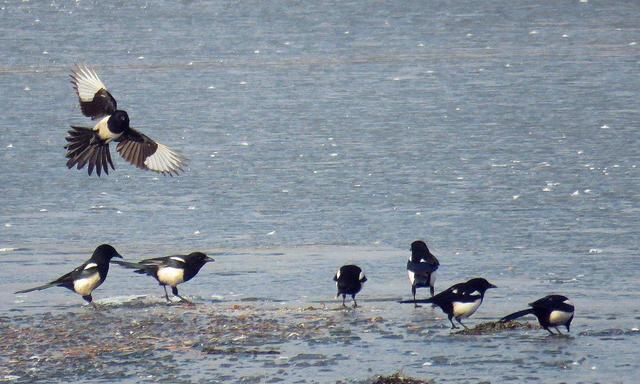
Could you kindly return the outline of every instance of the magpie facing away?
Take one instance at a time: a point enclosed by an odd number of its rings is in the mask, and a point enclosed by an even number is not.
[[[569,333],[570,325],[573,318],[575,309],[573,303],[566,297],[562,295],[549,295],[529,304],[530,308],[519,311],[506,316],[499,320],[502,323],[507,322],[529,314],[536,316],[540,325],[551,334],[555,334],[549,328],[553,326],[560,335],[561,333],[558,327],[564,325]]]
[[[115,170],[110,154],[109,143],[113,141],[118,142],[116,150],[123,158],[136,167],[168,175],[179,175],[186,163],[185,158],[177,152],[130,127],[128,113],[123,110],[118,110],[116,101],[98,77],[95,71],[85,66],[76,66],[70,76],[73,87],[78,97],[82,113],[93,120],[100,119],[93,128],[74,126],[68,132],[66,149],[67,165],[69,169],[75,166],[80,170],[88,163],[88,174],[92,174],[94,167],[99,177],[102,170],[108,175],[108,165]]]
[[[411,284],[411,288],[414,301],[414,306],[418,307],[416,300],[416,289],[429,287],[430,289],[431,296],[434,296],[436,272],[439,266],[439,262],[435,256],[431,254],[425,242],[418,240],[411,243],[411,251],[412,253],[407,263],[407,267],[408,277]]]
[[[367,281],[367,279],[360,267],[353,265],[344,265],[338,270],[333,279],[336,283],[337,289],[337,293],[336,298],[338,298],[341,294],[343,298],[342,305],[346,307],[345,300],[347,295],[351,295],[354,302],[353,306],[357,308],[357,303],[355,297],[358,292],[362,289],[363,283]]]
[[[182,301],[189,303],[191,302],[179,295],[177,285],[186,282],[193,278],[206,263],[216,261],[202,252],[193,252],[187,255],[176,255],[147,259],[136,262],[113,261],[115,263],[130,269],[135,269],[135,273],[142,274],[146,274],[155,278],[164,289],[167,302],[171,302],[168,295],[166,287],[167,285],[171,287],[173,295],[177,297]]]
[[[438,306],[447,314],[452,326],[451,329],[459,328],[453,323],[453,317],[461,325],[465,328],[468,328],[462,323],[461,319],[471,317],[479,307],[483,301],[486,290],[497,287],[483,278],[474,278],[462,283],[456,284],[428,299],[418,301],[425,303],[432,303]]]
[[[103,283],[107,276],[109,268],[109,263],[113,257],[123,258],[111,245],[106,244],[102,244],[95,249],[90,259],[72,271],[47,284],[32,288],[15,292],[17,294],[40,290],[55,286],[60,286],[71,290],[80,295],[89,303],[94,305],[91,292]]]

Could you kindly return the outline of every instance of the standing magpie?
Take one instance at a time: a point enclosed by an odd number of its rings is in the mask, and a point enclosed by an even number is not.
[[[72,271],[47,284],[32,288],[15,292],[17,294],[40,290],[55,286],[60,286],[71,290],[80,295],[89,303],[94,305],[91,292],[103,283],[107,276],[109,268],[109,263],[113,257],[123,258],[111,245],[106,244],[102,244],[95,249],[90,259]]]
[[[164,289],[167,302],[171,302],[168,295],[166,287],[167,285],[171,287],[173,295],[177,297],[182,301],[189,303],[191,302],[179,295],[177,285],[188,281],[197,275],[199,271],[206,263],[216,261],[202,252],[193,252],[187,255],[176,255],[147,259],[136,262],[113,261],[115,263],[130,269],[135,269],[135,273],[142,274],[146,274],[155,278]]]
[[[459,328],[453,323],[453,318],[466,329],[466,325],[462,323],[461,319],[471,317],[479,307],[482,304],[486,290],[497,287],[483,278],[474,278],[465,282],[456,284],[428,299],[418,301],[425,303],[432,303],[438,306],[447,314],[452,326],[451,329]]]
[[[555,334],[549,328],[553,326],[560,335],[561,333],[558,327],[564,325],[569,333],[570,325],[574,315],[575,308],[572,302],[566,297],[562,295],[549,295],[529,304],[530,308],[519,311],[506,316],[499,320],[503,323],[510,321],[529,314],[536,316],[540,325],[551,334]]]
[[[363,283],[368,281],[361,268],[355,265],[345,265],[340,268],[332,279],[336,282],[337,292],[336,298],[338,298],[341,294],[343,298],[342,305],[346,307],[345,300],[347,295],[351,295],[354,302],[354,308],[358,306],[355,297],[358,292],[362,289]]]
[[[66,149],[67,165],[69,169],[77,165],[77,169],[81,169],[88,163],[88,174],[92,174],[94,167],[99,177],[102,170],[108,175],[108,165],[115,170],[110,154],[109,143],[113,141],[118,142],[116,150],[123,158],[136,167],[168,175],[179,175],[186,163],[185,158],[177,152],[130,127],[129,122],[129,117],[126,111],[117,109],[117,102],[98,77],[95,71],[85,66],[78,66],[71,72],[71,82],[79,100],[81,110],[84,115],[93,119],[100,119],[93,128],[74,126],[68,132]]]
[[[425,242],[418,239],[411,244],[411,251],[412,253],[407,263],[407,267],[408,277],[411,284],[411,288],[414,301],[414,306],[418,307],[416,300],[416,288],[429,287],[431,296],[434,296],[436,272],[439,266],[439,262],[435,256],[431,254]]]

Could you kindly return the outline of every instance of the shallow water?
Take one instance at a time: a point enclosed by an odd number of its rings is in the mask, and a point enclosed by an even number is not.
[[[639,319],[638,246],[638,142],[639,36],[637,2],[460,2],[428,2],[307,4],[282,2],[6,2],[0,3],[0,103],[4,106],[0,123],[0,327],[2,342],[0,381],[88,381],[96,375],[106,382],[278,382],[351,382],[397,371],[442,382],[632,382],[636,379]],[[67,76],[73,63],[92,64],[138,129],[187,155],[191,165],[183,176],[170,178],[142,172],[115,158],[116,171],[101,179],[64,167],[64,135],[69,124],[91,124],[80,113]],[[518,330],[480,336],[451,335],[442,312],[396,304],[410,293],[404,269],[410,241],[424,238],[442,263],[437,289],[480,275],[498,285],[468,324],[474,325],[497,318],[553,291],[569,296],[578,307],[570,336],[549,338],[544,331]],[[194,307],[164,305],[161,290],[152,280],[113,266],[108,279],[93,295],[104,310],[94,312],[64,288],[14,296],[12,292],[53,279],[84,261],[98,243],[111,242],[127,260],[201,250],[217,258],[179,291],[199,303]],[[347,261],[360,264],[369,278],[355,310],[339,311],[331,275]],[[68,331],[75,330],[82,343],[68,339]],[[223,326],[238,325],[238,330],[223,332]],[[297,330],[300,323],[311,323],[310,329]]]

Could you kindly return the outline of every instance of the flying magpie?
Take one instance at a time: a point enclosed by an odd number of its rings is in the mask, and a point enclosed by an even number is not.
[[[436,272],[439,266],[439,262],[435,256],[431,254],[425,242],[418,239],[411,244],[411,255],[407,263],[407,267],[408,277],[411,284],[411,288],[414,301],[414,306],[418,307],[416,300],[416,289],[429,287],[430,289],[431,296],[434,296]]]
[[[129,117],[126,111],[117,109],[117,102],[99,78],[95,71],[85,66],[76,66],[70,76],[73,87],[78,97],[82,113],[93,120],[99,119],[93,128],[74,126],[68,132],[66,150],[67,165],[69,169],[75,166],[80,170],[88,163],[88,172],[90,176],[95,168],[97,175],[101,175],[102,169],[107,175],[109,166],[115,170],[109,148],[109,143],[113,141],[118,142],[116,150],[123,158],[133,165],[141,169],[154,171],[166,175],[178,175],[186,164],[186,159],[180,154],[129,126]]]
[[[102,244],[95,249],[90,259],[72,271],[47,284],[32,288],[15,292],[17,294],[25,293],[37,290],[41,290],[55,286],[60,286],[69,289],[82,296],[84,300],[93,305],[92,291],[102,284],[107,276],[109,268],[109,263],[113,257],[123,258],[111,245],[106,244]]]
[[[190,303],[190,301],[179,295],[177,285],[188,281],[197,275],[200,270],[206,263],[216,261],[202,252],[193,252],[187,255],[176,255],[147,259],[136,262],[113,261],[115,263],[130,269],[135,269],[135,273],[142,274],[146,274],[155,278],[164,289],[167,302],[171,302],[168,295],[166,287],[167,285],[171,287],[173,295],[177,297],[182,301]]]
[[[451,329],[459,328],[453,322],[453,318],[466,329],[466,325],[462,323],[461,319],[471,317],[479,307],[482,304],[486,290],[497,287],[483,278],[474,278],[465,282],[456,284],[430,298],[417,301],[421,303],[433,303],[439,307],[447,314],[452,326]],[[406,300],[400,303],[409,303],[412,301]]]
[[[549,328],[553,326],[560,335],[561,333],[558,327],[564,325],[569,333],[570,325],[574,315],[575,308],[572,302],[566,297],[562,295],[549,295],[529,304],[530,308],[513,313],[502,318],[500,322],[504,323],[529,314],[536,316],[540,325],[551,334],[555,334]]]
[[[355,297],[358,292],[362,289],[363,283],[368,281],[361,268],[355,265],[345,265],[340,268],[332,279],[336,282],[337,292],[336,298],[338,298],[341,294],[343,298],[342,305],[346,307],[345,300],[347,295],[351,295],[354,302],[353,306],[357,308],[357,303]]]

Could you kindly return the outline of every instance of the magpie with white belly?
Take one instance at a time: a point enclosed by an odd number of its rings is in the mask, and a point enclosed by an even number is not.
[[[569,333],[570,325],[574,315],[575,308],[572,302],[566,297],[562,295],[549,295],[529,304],[530,308],[519,311],[506,316],[498,321],[502,323],[517,319],[526,315],[533,314],[538,319],[539,325],[553,335],[554,334],[549,328],[553,326],[560,335],[561,333],[558,327],[564,325]]]
[[[130,127],[129,117],[126,111],[117,109],[117,102],[99,78],[95,71],[85,66],[77,66],[70,75],[73,87],[78,97],[82,113],[93,120],[100,119],[93,128],[74,126],[68,132],[66,149],[67,167],[81,169],[88,164],[88,172],[90,176],[95,168],[97,176],[103,171],[108,174],[109,166],[115,170],[111,157],[109,145],[112,141],[118,142],[116,150],[123,158],[133,165],[141,169],[154,171],[166,175],[178,175],[186,164],[185,158],[177,152]]]
[[[111,245],[106,244],[102,244],[95,249],[90,259],[72,271],[47,284],[32,288],[15,292],[17,294],[25,293],[38,290],[42,290],[50,287],[57,286],[63,287],[69,289],[82,296],[85,301],[95,306],[93,302],[92,293],[95,289],[103,283],[107,276],[110,262],[113,257],[123,258]]]
[[[216,261],[202,252],[193,252],[187,255],[176,255],[147,259],[136,262],[113,261],[114,263],[131,269],[135,269],[135,273],[148,275],[154,277],[164,289],[167,302],[171,302],[167,292],[166,286],[170,286],[172,290],[172,294],[177,297],[182,301],[189,303],[191,302],[179,295],[177,285],[188,281],[195,277],[200,270],[206,263]]]
[[[355,298],[356,294],[360,292],[364,283],[367,279],[361,268],[355,265],[345,265],[339,268],[333,279],[336,283],[337,289],[337,293],[336,298],[338,298],[341,294],[343,298],[342,303],[343,307],[346,307],[345,300],[347,295],[351,295],[354,303],[354,308],[357,307],[357,302]]]
[[[436,271],[439,266],[439,261],[429,250],[425,242],[418,239],[411,244],[411,255],[407,263],[407,271],[409,280],[411,284],[411,288],[414,301],[414,306],[418,307],[416,300],[416,289],[429,287],[432,298],[434,295],[435,287]]]
[[[483,278],[474,278],[462,283],[456,284],[428,299],[419,301],[419,302],[432,303],[439,307],[447,314],[452,326],[451,329],[459,328],[453,322],[453,318],[466,329],[466,325],[462,323],[462,319],[467,318],[474,314],[483,301],[485,293],[489,288],[498,288]]]

